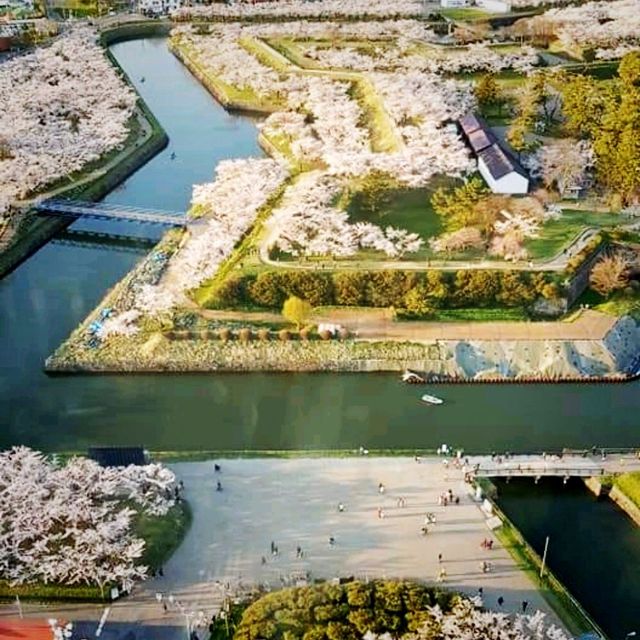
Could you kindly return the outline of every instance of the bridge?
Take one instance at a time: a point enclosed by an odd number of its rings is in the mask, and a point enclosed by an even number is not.
[[[35,205],[36,210],[41,214],[45,215],[102,220],[123,221],[178,227],[186,226],[188,219],[184,213],[173,212],[115,204],[110,204],[101,202],[97,203],[62,199],[47,199]]]
[[[626,453],[619,455],[614,454],[604,455],[586,455],[566,454],[550,455],[546,454],[526,455],[491,456],[468,456],[464,471],[474,477],[494,477],[498,478],[529,477],[537,480],[543,477],[559,477],[567,479],[571,477],[591,477],[623,473],[633,471],[640,471],[640,459],[636,453]]]

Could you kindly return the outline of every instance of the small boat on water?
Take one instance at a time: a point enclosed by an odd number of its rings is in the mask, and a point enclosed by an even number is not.
[[[421,400],[425,403],[434,405],[438,405],[443,404],[443,400],[437,397],[428,394],[424,394],[421,398]]]
[[[409,384],[423,384],[426,382],[424,378],[415,372],[406,369],[402,376],[402,382]]]

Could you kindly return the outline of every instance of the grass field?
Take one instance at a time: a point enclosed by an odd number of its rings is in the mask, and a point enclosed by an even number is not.
[[[526,321],[528,317],[523,308],[515,308],[497,307],[495,308],[475,308],[443,309],[437,310],[433,320],[439,322],[483,322],[506,321]]]
[[[469,7],[461,7],[459,8],[449,8],[440,10],[441,15],[454,21],[477,20],[481,20],[490,17],[490,14],[480,9]]]
[[[182,541],[191,523],[191,512],[187,503],[183,501],[173,507],[166,516],[161,517],[142,514],[138,515],[134,524],[134,533],[146,541],[146,546],[141,561],[153,571],[157,570],[166,562]]]
[[[385,228],[389,225],[399,227],[418,234],[426,240],[442,233],[443,229],[441,220],[433,210],[430,203],[431,190],[424,189],[401,190],[389,192],[381,206],[374,213],[363,209],[358,198],[353,198],[347,209],[352,222],[368,221]]]
[[[614,479],[614,483],[636,506],[640,508],[640,472],[632,472],[623,474]]]
[[[531,258],[539,260],[551,258],[557,254],[575,238],[583,230],[590,227],[603,228],[612,227],[620,223],[620,218],[618,214],[610,213],[573,210],[566,209],[559,219],[549,221],[541,228],[540,237],[527,240],[525,246]]]

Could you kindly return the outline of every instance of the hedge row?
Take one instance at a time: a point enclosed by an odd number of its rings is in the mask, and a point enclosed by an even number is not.
[[[232,276],[222,283],[207,306],[214,308],[253,307],[280,309],[287,298],[294,295],[310,302],[314,307],[327,305],[346,306],[392,307],[418,310],[422,304],[431,307],[489,307],[493,306],[520,307],[530,305],[539,295],[556,296],[557,292],[551,283],[550,277],[544,274],[506,271],[469,270],[454,272],[431,271],[424,273],[397,270],[379,271],[344,271],[332,273],[305,271],[280,271],[264,271],[258,275]]]
[[[103,600],[99,587],[85,585],[69,586],[53,584],[45,584],[41,583],[12,586],[5,580],[0,580],[0,600],[15,600],[16,596],[26,600],[59,601],[98,602]],[[107,588],[104,593],[108,592]]]
[[[310,327],[305,327],[296,332],[283,328],[278,331],[262,328],[255,331],[249,328],[242,328],[235,332],[228,328],[193,330],[170,330],[162,333],[166,338],[173,341],[188,340],[214,340],[218,339],[224,342],[235,340],[246,342],[256,339],[260,341],[268,341],[276,339],[286,341],[298,339],[305,341],[314,339],[329,340],[335,338],[346,339],[350,337],[350,333],[346,328],[342,328],[335,334],[325,329],[317,331]]]

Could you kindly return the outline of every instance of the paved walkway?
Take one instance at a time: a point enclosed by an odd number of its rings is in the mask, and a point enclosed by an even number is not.
[[[193,525],[180,548],[164,568],[164,576],[141,585],[131,597],[112,605],[101,637],[112,640],[183,640],[186,636],[185,620],[215,614],[225,596],[257,583],[278,587],[307,570],[312,577],[334,578],[338,576],[414,578],[434,583],[441,567],[447,571],[445,585],[474,595],[482,585],[487,607],[500,610],[496,599],[503,595],[505,611],[516,611],[526,599],[532,611],[550,609],[527,576],[523,574],[485,525],[485,516],[469,496],[460,471],[445,470],[439,458],[430,458],[418,463],[410,458],[243,459],[222,461],[222,473],[215,474],[212,461],[171,465],[186,485],[186,495],[193,509]],[[93,637],[103,609],[93,605],[58,605],[51,607],[24,604],[26,615],[79,621],[87,637]],[[450,489],[460,498],[460,505],[438,506],[438,496]],[[426,536],[420,534],[426,512],[435,513],[437,521]],[[154,594],[163,592],[166,603],[171,594],[173,602],[166,614]],[[479,545],[484,538],[494,539],[494,550],[485,552]],[[2,605],[0,616],[16,615],[16,605]],[[492,573],[483,573],[479,565],[484,559],[493,563]],[[271,540],[279,547],[278,556],[270,554]],[[296,558],[296,546],[303,547],[303,558]],[[406,498],[406,507],[397,506],[398,497]],[[216,481],[222,481],[223,491],[215,491]],[[338,512],[338,503],[345,503],[345,512]],[[385,485],[384,493],[378,493],[379,482]],[[378,507],[383,508],[384,518],[378,518]],[[335,537],[335,545],[329,545],[329,536]],[[438,554],[443,553],[443,564],[438,563]]]

